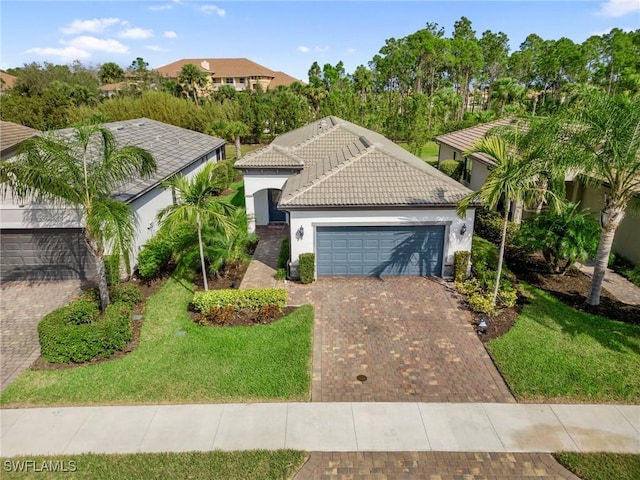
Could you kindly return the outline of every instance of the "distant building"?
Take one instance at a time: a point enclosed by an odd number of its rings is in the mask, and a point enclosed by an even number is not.
[[[259,87],[263,90],[272,89],[281,85],[287,86],[300,81],[283,72],[276,72],[245,58],[197,58],[193,59],[182,59],[155,69],[161,78],[168,79],[177,79],[183,67],[188,64],[193,64],[206,74],[210,82],[210,87],[215,91],[223,85],[228,85],[238,91],[255,90]]]
[[[5,92],[4,91],[13,87],[17,79],[18,78],[14,76],[7,73],[3,71],[0,71],[0,94]]]

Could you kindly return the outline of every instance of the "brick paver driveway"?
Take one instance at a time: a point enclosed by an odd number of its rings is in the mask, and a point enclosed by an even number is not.
[[[37,324],[44,315],[68,302],[80,292],[81,282],[77,280],[68,281],[34,282],[5,282],[0,288],[0,324],[1,328],[0,351],[1,376],[0,381],[0,391],[4,390],[9,383],[32,363],[39,356],[39,344],[37,334]]]
[[[312,401],[332,402],[355,401],[496,402],[515,402],[508,389],[475,333],[471,324],[471,314],[459,306],[440,279],[405,277],[389,277],[382,279],[362,278],[321,278],[304,293],[300,292],[303,286],[295,285],[294,297],[310,299],[315,307],[314,348]],[[368,377],[365,381],[358,381],[359,374]]]

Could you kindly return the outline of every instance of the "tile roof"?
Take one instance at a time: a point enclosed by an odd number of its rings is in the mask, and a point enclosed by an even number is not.
[[[294,83],[298,82],[302,84],[306,84],[300,80],[293,77],[281,71],[276,71],[272,73],[274,73],[274,77],[269,84],[269,88],[275,88],[279,86],[289,86]]]
[[[3,71],[0,71],[0,91],[5,90],[14,86],[15,82],[18,78],[14,76],[7,73]]]
[[[148,179],[134,178],[124,184],[114,193],[113,197],[127,202],[131,202],[174,174],[179,172],[199,159],[225,144],[224,140],[204,134],[146,118],[114,122],[104,124],[113,134],[119,148],[128,145],[133,145],[143,148],[151,153],[157,164],[157,171]],[[68,129],[53,131],[54,135],[68,135],[74,130]]]
[[[245,58],[193,58],[189,59],[182,59],[166,65],[156,68],[155,71],[167,78],[176,78],[184,66],[188,64],[196,65],[201,71],[213,74],[216,78],[223,77],[254,76],[258,76],[274,78],[276,76],[276,72]]]
[[[479,140],[485,136],[488,131],[495,127],[511,125],[515,123],[515,119],[510,117],[505,118],[456,131],[436,137],[435,142],[447,145],[461,152],[469,149]],[[491,166],[495,163],[489,156],[481,153],[474,153],[471,157]]]
[[[38,132],[32,128],[11,122],[4,121],[0,121],[0,154],[3,156],[18,148],[18,147],[22,141],[37,134]]]
[[[307,207],[444,206],[453,206],[471,191],[381,135],[336,117],[331,116],[277,137],[271,145],[253,153],[252,158],[236,161],[236,167],[249,170],[255,165],[266,169],[269,165],[269,148],[283,148],[290,155],[299,159],[304,166],[301,172],[288,179],[281,194],[280,205],[284,210]]]

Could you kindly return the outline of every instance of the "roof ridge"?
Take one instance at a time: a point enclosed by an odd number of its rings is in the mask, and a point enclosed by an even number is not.
[[[304,166],[304,161],[299,157],[292,151],[289,150],[289,148],[277,145],[275,145],[272,143],[269,145],[272,146],[274,150],[278,151],[289,158],[296,161],[296,162],[300,163],[301,166]]]
[[[326,129],[322,129],[322,131],[317,134],[310,137],[303,142],[292,147],[287,147],[293,150],[298,150],[308,145],[312,142],[324,136],[338,127],[340,125],[337,123],[335,123]],[[331,116],[328,116],[321,119],[316,121],[316,122],[320,123],[327,118],[331,118]]]
[[[337,165],[321,175],[316,177],[297,191],[287,199],[287,202],[291,201],[310,190],[310,189],[332,177],[372,151],[374,147],[373,146],[369,146],[357,154],[346,160],[337,164]],[[334,153],[323,159],[323,162],[331,158],[332,155],[337,155]],[[356,142],[342,147],[344,149],[351,145],[355,145]]]

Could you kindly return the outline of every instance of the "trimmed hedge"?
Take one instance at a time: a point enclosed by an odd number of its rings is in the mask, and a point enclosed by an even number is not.
[[[470,256],[471,255],[469,251],[456,251],[454,254],[454,278],[455,282],[461,282],[465,280],[467,276],[467,273]]]
[[[106,358],[123,349],[132,337],[131,315],[132,307],[122,302],[114,302],[109,305],[102,316],[95,315],[90,320],[85,316],[88,299],[83,299],[51,312],[42,319],[38,326],[38,333],[42,357],[52,363],[83,363],[93,359]],[[78,316],[82,316],[82,323],[77,323]],[[97,302],[95,308],[97,312]]]
[[[286,306],[287,296],[286,290],[281,288],[272,288],[268,289],[252,289],[242,290],[232,289],[201,291],[195,292],[192,303],[196,311],[206,313],[213,309],[220,309],[228,307],[232,307],[237,310],[249,310],[254,312],[258,312],[265,307],[274,307],[281,309]]]
[[[110,301],[114,303],[118,302],[127,304],[132,308],[143,300],[142,292],[137,285],[129,283],[122,283],[109,288]]]
[[[299,255],[299,271],[300,279],[301,283],[305,284],[312,283],[315,278],[315,253],[304,253]]]
[[[450,177],[456,180],[459,180],[462,174],[463,167],[463,163],[461,161],[450,159],[452,160],[445,160],[440,163],[440,171],[441,171]]]

